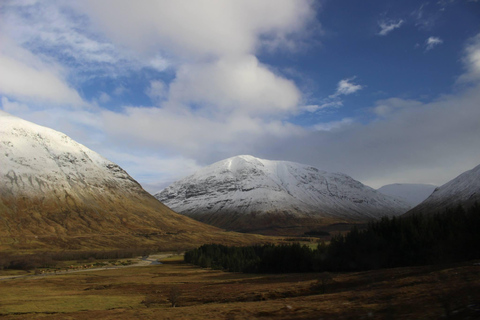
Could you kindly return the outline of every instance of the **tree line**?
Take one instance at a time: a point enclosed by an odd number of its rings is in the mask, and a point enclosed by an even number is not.
[[[320,243],[315,249],[298,243],[275,245],[271,244],[242,247],[232,247],[216,244],[209,244],[186,252],[184,260],[188,263],[210,268],[235,272],[262,273],[314,272],[329,271],[333,272],[369,270],[373,269],[445,263],[480,258],[480,206],[476,203],[467,210],[459,206],[436,215],[416,215],[404,217],[385,217],[378,221],[369,223],[363,231],[355,227],[349,233],[332,237],[330,244]]]

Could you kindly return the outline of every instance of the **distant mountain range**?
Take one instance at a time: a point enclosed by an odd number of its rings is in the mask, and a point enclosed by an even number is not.
[[[454,208],[461,204],[464,208],[468,208],[476,202],[480,204],[480,164],[478,166],[461,174],[457,177],[443,185],[435,189],[433,193],[428,198],[411,210],[406,213],[407,215],[416,214],[427,214],[442,213],[448,208]]]
[[[33,248],[91,249],[96,248],[126,248],[152,246],[170,248],[204,241],[211,242],[215,239],[219,243],[234,235],[227,236],[216,228],[198,222],[174,212],[143,190],[141,186],[119,166],[57,131],[28,122],[0,110],[0,247],[5,248],[9,247],[18,249]]]
[[[339,222],[365,221],[385,216],[401,215],[411,207],[405,202],[381,193],[341,173],[330,173],[313,167],[292,162],[263,160],[247,155],[243,155],[220,161],[204,168],[192,175],[176,182],[154,196],[174,210],[197,220],[230,230],[245,231],[255,231],[276,227],[283,228],[301,225],[314,227],[315,225]]]
[[[59,132],[29,122],[0,111],[0,248],[15,249],[97,249],[141,247],[184,248],[207,242],[234,243],[238,244],[257,241],[258,237],[221,231],[213,226],[235,231],[265,233],[269,230],[314,230],[321,226],[338,223],[363,222],[383,216],[399,216],[408,210],[416,197],[424,197],[434,186],[399,184],[385,186],[377,191],[341,173],[331,173],[309,166],[291,162],[263,160],[250,156],[238,156],[217,162],[175,183],[153,196],[149,194],[119,166]],[[480,200],[480,165],[438,188],[422,203],[410,210],[406,214],[443,212],[447,208],[460,204],[467,207]],[[211,224],[211,226],[192,220],[186,216]]]
[[[406,202],[413,208],[427,198],[434,190],[436,186],[428,184],[405,184],[397,183],[383,186],[376,190],[382,193],[388,195],[404,200]]]

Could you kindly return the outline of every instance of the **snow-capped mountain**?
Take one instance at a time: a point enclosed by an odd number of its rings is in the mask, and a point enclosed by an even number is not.
[[[435,190],[436,186],[428,184],[412,184],[396,183],[383,186],[376,190],[382,193],[390,196],[399,198],[408,203],[412,208],[420,203],[428,197]]]
[[[465,209],[477,202],[480,203],[480,165],[476,166],[476,167],[461,174],[457,177],[436,189],[427,199],[411,210],[406,213],[410,215],[418,213],[426,214],[441,213],[448,208],[454,208],[459,205],[462,205]]]
[[[70,248],[104,246],[111,247],[135,246],[153,244],[145,235],[154,235],[176,234],[180,232],[201,232],[218,230],[187,218],[172,211],[150,195],[131,177],[117,165],[61,133],[29,122],[0,111],[0,244],[13,243],[19,247],[30,247],[52,245],[66,246]]]
[[[363,221],[384,216],[400,215],[408,210],[409,206],[402,201],[380,193],[344,174],[321,171],[313,167],[292,162],[263,160],[250,156],[243,155],[220,161],[202,169],[190,176],[175,182],[154,196],[174,210],[201,221],[232,230],[249,230],[257,228],[261,224],[265,227],[269,224],[286,226],[321,219],[325,222],[346,221]]]

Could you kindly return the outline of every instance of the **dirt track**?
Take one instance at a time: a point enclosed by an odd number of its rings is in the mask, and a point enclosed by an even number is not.
[[[159,265],[162,263],[158,260],[164,259],[173,255],[168,253],[161,253],[159,254],[155,254],[144,257],[139,257],[133,258],[138,261],[130,265],[120,266],[111,266],[72,270],[66,269],[63,271],[48,272],[40,274],[31,274],[11,276],[0,276],[0,281],[23,278],[42,278],[47,276],[51,276],[82,272],[99,271],[104,270],[108,270],[133,267],[138,267],[155,265]]]

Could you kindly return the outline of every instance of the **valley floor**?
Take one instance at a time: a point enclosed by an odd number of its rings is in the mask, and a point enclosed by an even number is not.
[[[210,319],[421,319],[473,319],[480,318],[480,265],[474,261],[453,265],[387,269],[365,272],[334,274],[281,274],[257,275],[234,273],[203,269],[185,264],[179,259],[165,259],[161,265],[135,267],[6,280],[0,283],[0,319]],[[177,305],[174,309],[168,300],[176,299]]]

